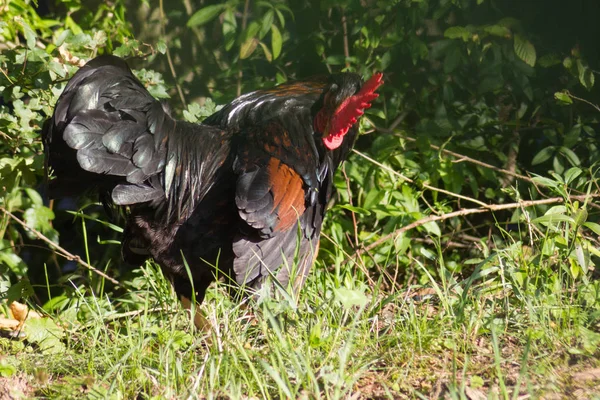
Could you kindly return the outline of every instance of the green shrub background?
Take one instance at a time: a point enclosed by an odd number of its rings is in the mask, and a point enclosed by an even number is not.
[[[155,269],[126,266],[119,259],[119,228],[111,223],[94,197],[47,202],[44,185],[44,155],[39,131],[70,76],[89,58],[110,52],[125,58],[154,96],[167,100],[176,116],[198,122],[241,93],[316,74],[350,70],[366,77],[383,70],[386,79],[380,96],[361,122],[361,135],[352,154],[336,178],[337,193],[326,220],[319,258],[307,288],[354,304],[353,296],[383,299],[421,287],[433,287],[456,326],[481,319],[473,333],[489,335],[495,323],[523,333],[534,327],[530,300],[539,298],[553,324],[564,327],[572,348],[596,343],[600,322],[598,272],[598,184],[600,96],[594,80],[600,69],[599,25],[600,3],[589,1],[398,0],[210,1],[160,1],[6,0],[0,3],[0,286],[0,298],[10,301],[20,299],[52,315],[85,324],[90,315],[81,306],[82,298],[118,299],[111,306],[125,313],[149,304],[135,291],[154,279]],[[503,299],[484,312],[466,300],[474,293],[485,298]],[[80,264],[81,260],[120,282],[117,286]],[[62,247],[63,251],[40,239],[32,229]],[[274,393],[289,395],[272,375],[277,384]],[[596,351],[585,347],[579,352],[592,356]],[[413,229],[402,228],[419,221]]]

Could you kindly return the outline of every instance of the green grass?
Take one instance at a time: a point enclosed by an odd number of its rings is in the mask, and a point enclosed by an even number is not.
[[[201,310],[212,327],[206,332],[195,331],[189,313],[181,308],[167,281],[151,263],[145,266],[120,296],[96,295],[80,284],[52,312],[55,322],[64,328],[63,347],[44,347],[43,342],[0,339],[0,368],[4,382],[20,379],[26,382],[22,390],[28,396],[55,398],[350,398],[485,398],[518,399],[527,394],[536,399],[555,393],[567,397],[576,392],[586,399],[600,392],[600,378],[592,372],[598,367],[600,283],[582,276],[575,280],[560,258],[540,257],[543,241],[534,250],[517,242],[507,248],[490,251],[486,258],[472,264],[471,275],[453,274],[445,264],[442,250],[425,264],[415,258],[413,274],[419,274],[424,284],[383,290],[383,277],[373,286],[367,285],[367,277],[351,263],[341,263],[328,269],[318,263],[297,299],[275,289],[270,295],[242,304],[231,301],[222,283],[210,289]]]

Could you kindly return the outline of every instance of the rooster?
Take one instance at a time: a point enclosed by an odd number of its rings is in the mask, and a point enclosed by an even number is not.
[[[122,59],[105,55],[93,59],[78,71],[68,83],[43,131],[47,167],[55,177],[49,184],[50,197],[75,196],[89,189],[99,192],[103,203],[125,209],[126,218],[121,253],[126,262],[138,265],[151,256],[171,280],[178,295],[201,303],[209,283],[222,276],[250,291],[259,289],[270,276],[283,285],[299,289],[313,264],[318,249],[319,237],[326,206],[332,194],[334,173],[349,152],[357,136],[357,121],[377,96],[375,91],[382,83],[382,74],[376,74],[365,84],[357,74],[342,73],[312,80],[283,84],[272,89],[255,91],[241,96],[199,124],[173,119],[166,108],[149,94]]]

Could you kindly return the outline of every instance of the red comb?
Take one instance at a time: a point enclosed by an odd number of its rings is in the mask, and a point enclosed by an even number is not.
[[[371,102],[379,96],[375,91],[385,82],[382,81],[383,73],[376,73],[364,84],[358,93],[350,97],[341,103],[338,107],[332,118],[328,136],[323,139],[325,145],[328,149],[333,150],[341,145],[344,136],[352,126],[356,123],[358,118],[364,114],[364,110],[371,107]]]

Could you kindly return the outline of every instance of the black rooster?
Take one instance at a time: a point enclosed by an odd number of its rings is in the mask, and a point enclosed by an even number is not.
[[[280,85],[272,89],[252,92],[238,98],[198,125],[173,119],[158,101],[154,99],[134,76],[124,61],[114,56],[101,56],[90,61],[73,76],[57,103],[51,120],[45,125],[43,135],[48,166],[56,177],[50,183],[50,197],[77,195],[88,189],[99,190],[103,202],[125,208],[127,217],[122,249],[124,260],[135,265],[152,256],[172,280],[177,294],[202,301],[206,289],[218,272],[246,288],[257,289],[270,274],[286,287],[291,276],[297,276],[294,287],[302,284],[315,258],[325,207],[331,195],[334,172],[347,155],[357,136],[356,122],[377,95],[375,91],[382,83],[381,74],[375,74],[365,85],[358,75],[349,73],[336,74],[326,78]],[[193,277],[191,282],[184,266],[184,256]],[[290,274],[294,265],[297,273]]]

